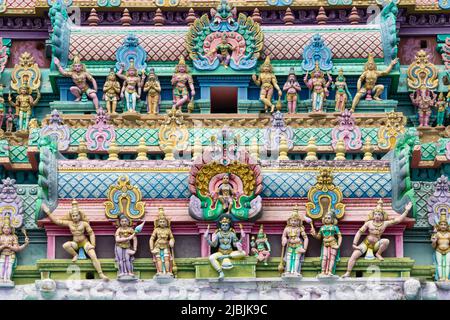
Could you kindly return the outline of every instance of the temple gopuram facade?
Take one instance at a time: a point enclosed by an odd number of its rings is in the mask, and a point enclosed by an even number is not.
[[[241,300],[450,299],[450,2],[442,0],[210,0],[0,0],[0,300],[77,300],[236,299]]]

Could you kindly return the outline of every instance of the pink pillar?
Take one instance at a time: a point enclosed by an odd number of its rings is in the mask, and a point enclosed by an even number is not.
[[[396,256],[397,258],[404,257],[403,246],[403,234],[397,234],[395,237],[395,242]]]
[[[49,235],[47,238],[47,259],[55,259],[55,236],[53,235]]]

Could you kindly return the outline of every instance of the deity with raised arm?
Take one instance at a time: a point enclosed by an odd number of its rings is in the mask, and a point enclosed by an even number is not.
[[[228,43],[226,33],[223,33],[221,38],[221,42],[212,50],[207,54],[210,55],[217,54],[217,57],[222,65],[227,69],[229,65],[231,60],[231,54],[238,48]]]
[[[16,260],[16,253],[22,251],[29,243],[29,239],[25,234],[25,240],[24,244],[20,245],[19,244],[18,238],[13,227],[11,225],[9,217],[6,217],[3,221],[2,225],[0,225],[1,230],[0,239],[0,282],[12,283],[12,274],[13,270]]]
[[[144,92],[147,93],[147,110],[149,114],[157,114],[158,112],[158,108],[160,101],[161,90],[161,86],[157,76],[155,73],[154,69],[152,67],[148,76],[144,86]]]
[[[172,77],[171,83],[173,87],[173,107],[179,109],[180,109],[186,104],[193,100],[195,95],[195,90],[194,86],[193,77],[189,73],[188,67],[183,56],[181,56],[178,64]],[[191,92],[191,97],[190,99],[189,94],[188,87]]]
[[[307,87],[311,90],[311,94],[312,112],[322,112],[323,110],[324,103],[326,99],[329,94],[328,87],[332,84],[332,79],[329,73],[327,73],[328,80],[329,81],[325,80],[325,75],[320,69],[318,62],[316,62],[315,68],[311,75],[311,77],[308,81],[308,73],[305,74],[304,81]]]
[[[286,93],[287,105],[288,109],[288,113],[293,114],[295,114],[297,105],[298,95],[301,90],[301,87],[298,81],[295,73],[294,68],[291,68],[286,82],[283,87],[283,91],[287,92]]]
[[[260,100],[264,105],[265,112],[273,113],[275,110],[275,106],[272,102],[273,92],[274,94],[274,89],[278,91],[279,100],[282,96],[282,92],[278,84],[277,79],[273,71],[273,68],[269,56],[267,56],[264,63],[260,66],[260,72],[259,76],[255,74],[252,75],[252,79],[256,85],[261,87],[260,92]]]
[[[126,107],[125,106],[126,112],[130,112],[135,113],[137,101],[140,97],[144,79],[146,73],[142,72],[142,77],[139,77],[139,71],[135,68],[133,59],[131,59],[129,67],[124,76],[123,73],[125,66],[122,62],[121,67],[116,74],[118,77],[124,81],[122,87],[120,96],[123,98],[125,97]]]
[[[134,278],[134,268],[133,266],[134,256],[137,250],[137,245],[138,243],[135,230],[132,227],[132,221],[126,216],[122,214],[119,216],[118,223],[118,227],[115,233],[115,259],[118,266],[119,272],[118,278],[120,279],[128,276]]]
[[[158,216],[154,222],[154,229],[149,242],[150,250],[153,256],[153,260],[156,266],[157,272],[157,276],[164,275],[173,276],[174,256],[174,249],[175,239],[171,230],[170,224],[170,220],[166,217],[163,208],[159,208],[158,212]]]

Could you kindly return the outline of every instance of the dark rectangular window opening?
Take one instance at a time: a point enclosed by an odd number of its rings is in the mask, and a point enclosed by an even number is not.
[[[237,113],[238,109],[238,87],[210,87],[211,109],[211,113]]]

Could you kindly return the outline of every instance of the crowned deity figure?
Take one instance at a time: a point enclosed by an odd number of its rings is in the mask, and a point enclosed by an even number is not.
[[[10,219],[7,215],[3,220],[3,222],[0,226],[0,268],[0,283],[12,283],[12,274],[13,270],[16,260],[16,253],[22,251],[29,243],[29,238],[25,233],[25,240],[24,244],[20,245],[19,244],[18,238],[13,227],[11,226]]]
[[[301,90],[301,87],[297,79],[294,68],[291,68],[286,82],[283,87],[283,91],[287,92],[286,93],[287,105],[288,109],[288,113],[293,114],[295,114],[297,105],[298,95]]]
[[[242,246],[242,240],[246,237],[241,224],[240,226],[240,240],[237,235],[237,234],[233,228],[233,223],[230,216],[226,214],[221,214],[217,222],[217,230],[212,234],[212,238],[209,240],[209,232],[210,228],[209,224],[204,234],[204,237],[211,248],[218,248],[216,252],[210,255],[209,260],[214,269],[219,273],[219,280],[224,279],[224,274],[223,270],[227,270],[233,268],[231,260],[244,258],[247,255]],[[238,250],[234,250],[235,247]]]
[[[157,271],[157,276],[165,275],[168,276],[173,277],[174,269],[174,251],[175,239],[172,232],[170,224],[171,222],[165,215],[163,208],[159,208],[157,217],[154,222],[154,229],[149,242],[150,249]]]
[[[322,240],[321,255],[321,272],[318,277],[331,277],[335,275],[336,264],[340,261],[340,247],[342,243],[342,236],[338,226],[338,220],[333,209],[323,215],[322,220],[322,225],[317,234],[312,221],[311,224],[311,235],[318,240]]]
[[[118,223],[118,227],[115,233],[115,259],[118,266],[119,273],[118,277],[119,279],[123,278],[128,277],[134,278],[133,267],[134,256],[137,250],[137,246],[138,242],[135,231],[132,227],[132,221],[126,216],[122,214],[119,216]]]
[[[108,279],[101,269],[101,265],[97,257],[95,250],[96,239],[93,231],[84,213],[79,208],[77,200],[72,200],[72,207],[65,219],[59,219],[54,217],[47,205],[43,204],[42,209],[53,223],[59,226],[68,227],[73,237],[73,241],[68,241],[63,244],[63,248],[73,257],[71,262],[75,262],[78,260],[79,250],[83,249],[90,258],[95,269],[101,279],[108,280]]]
[[[235,192],[233,187],[230,183],[230,175],[229,173],[225,173],[222,178],[222,182],[217,188],[214,195],[212,195],[214,199],[215,197],[222,204],[224,212],[226,213],[230,213],[233,205],[233,201],[236,197],[236,192]]]
[[[103,89],[103,99],[106,103],[106,108],[109,115],[116,115],[117,102],[118,102],[120,98],[121,88],[119,81],[117,79],[116,74],[113,69],[111,69],[106,79]]]
[[[153,67],[150,71],[144,86],[144,92],[147,93],[147,110],[149,114],[157,114],[159,110],[158,109],[158,108],[160,102],[161,86],[157,76]]]
[[[0,128],[2,127],[4,119],[6,112],[5,104],[5,100],[3,97],[4,88],[3,84],[0,84]]]
[[[263,229],[263,225],[261,225],[258,233],[256,237],[252,236],[250,244],[251,248],[251,252],[257,259],[257,261],[262,262],[266,265],[269,263],[267,263],[269,256],[270,258],[271,247],[266,234],[264,233]]]
[[[221,38],[221,42],[212,50],[207,54],[210,55],[217,54],[217,57],[222,65],[227,69],[229,65],[231,60],[231,54],[238,49],[234,46],[227,42],[227,34],[223,33]]]
[[[194,86],[193,77],[189,74],[189,70],[186,64],[183,56],[181,56],[178,64],[172,77],[171,82],[173,89],[173,108],[181,109],[186,103],[189,103],[194,100],[195,94],[195,90]],[[191,92],[191,98],[189,97],[188,86]]]
[[[32,112],[32,108],[37,105],[39,101],[41,96],[39,90],[35,90],[37,94],[35,99],[33,98],[31,89],[28,85],[24,84],[19,88],[19,94],[16,98],[14,103],[10,93],[7,100],[11,106],[16,109],[16,116],[18,116],[18,124],[17,131],[28,131],[28,126]]]
[[[86,66],[82,64],[80,59],[78,55],[74,55],[73,63],[70,71],[66,71],[62,67],[58,58],[54,57],[54,62],[58,69],[61,74],[66,77],[71,77],[75,85],[75,86],[70,87],[70,91],[75,97],[77,102],[81,101],[83,93],[92,100],[96,110],[99,108],[99,103],[97,95],[97,82],[90,73],[86,70]],[[90,88],[87,81],[91,82],[93,86],[93,89]]]
[[[364,71],[359,78],[357,82],[357,93],[354,98],[352,105],[352,111],[355,111],[356,107],[359,103],[361,98],[365,96],[365,100],[382,100],[380,97],[384,90],[384,85],[376,84],[379,77],[387,76],[391,72],[393,68],[398,62],[398,58],[395,58],[386,69],[385,71],[377,71],[377,66],[374,60],[374,56],[371,52],[368,56],[368,60],[365,65]]]
[[[328,87],[331,85],[332,81],[331,75],[327,72],[328,82],[325,78],[324,73],[320,69],[319,64],[320,63],[316,62],[314,71],[311,73],[311,77],[308,81],[308,73],[305,74],[304,81],[307,87],[312,91],[311,96],[312,108],[312,112],[322,112],[324,103],[329,94]]]
[[[264,63],[260,66],[260,72],[259,76],[255,74],[252,75],[252,79],[256,85],[261,87],[260,92],[260,100],[264,105],[265,112],[268,112],[270,108],[270,113],[273,113],[275,110],[275,106],[272,102],[273,92],[274,94],[274,88],[278,93],[279,101],[281,100],[282,92],[278,84],[277,79],[273,71],[273,68],[270,60],[270,56],[267,56]]]
[[[419,127],[428,127],[430,118],[432,112],[432,108],[433,108],[437,98],[437,94],[432,91],[428,89],[423,84],[420,88],[413,93],[410,94],[411,101],[418,109]]]
[[[338,75],[335,82],[334,83],[332,88],[336,90],[335,101],[335,111],[340,113],[344,112],[347,103],[350,98],[351,100],[351,96],[350,94],[347,86],[346,79],[343,74],[343,70],[342,68],[338,70]]]
[[[348,262],[347,272],[342,277],[349,277],[352,270],[358,258],[365,254],[365,259],[371,260],[376,258],[381,261],[385,259],[380,255],[389,247],[390,240],[381,238],[387,227],[401,223],[407,216],[412,207],[412,203],[410,202],[406,205],[403,213],[399,216],[393,219],[388,220],[388,215],[383,208],[383,201],[380,199],[375,209],[369,214],[368,221],[359,229],[354,238],[352,246],[354,250]],[[366,231],[368,234],[366,238],[362,243],[358,245],[360,238]]]
[[[292,214],[287,221],[287,225],[284,229],[282,235],[282,260],[279,267],[279,271],[283,272],[283,276],[292,276],[301,277],[301,268],[308,245],[309,240],[305,231],[302,218],[300,216],[297,208],[295,208]]]
[[[435,254],[436,272],[435,276],[436,280],[441,281],[450,281],[450,231],[446,209],[442,208],[440,214],[439,218],[439,222],[436,226],[431,238],[431,242],[432,246],[435,250]]]
[[[438,97],[437,102],[436,100],[435,106],[437,110],[437,124],[435,125],[440,126],[444,126],[445,116],[446,112],[449,107],[445,97],[443,93],[441,92]]]
[[[124,81],[122,87],[120,96],[123,98],[125,97],[126,107],[126,112],[136,113],[136,107],[137,101],[140,97],[145,75],[142,71],[142,77],[139,77],[139,73],[134,64],[134,60],[132,58],[130,61],[130,65],[125,74],[126,75],[122,74],[125,68],[125,64],[121,62],[121,67],[116,74],[118,77]]]

